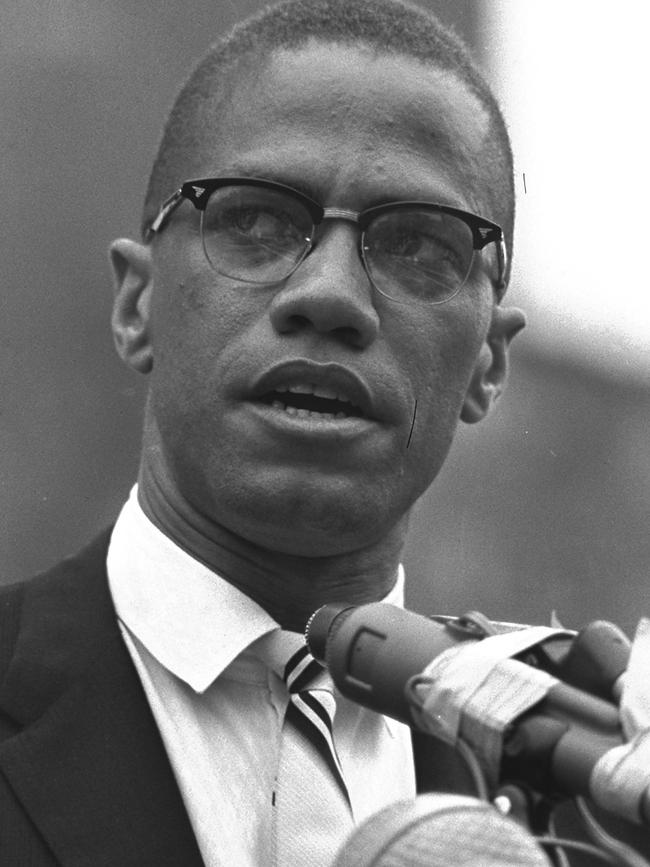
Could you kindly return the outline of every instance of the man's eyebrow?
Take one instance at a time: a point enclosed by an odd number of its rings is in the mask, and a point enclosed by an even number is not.
[[[315,201],[320,203],[322,196],[322,192],[303,178],[297,178],[288,173],[282,173],[267,169],[262,169],[254,166],[234,164],[220,174],[225,177],[229,177],[236,176],[263,179],[273,181],[292,188]]]

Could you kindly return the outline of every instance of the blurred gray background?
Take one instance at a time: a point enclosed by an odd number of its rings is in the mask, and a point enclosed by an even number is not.
[[[144,382],[121,365],[113,351],[109,327],[111,289],[105,248],[112,237],[136,234],[144,187],[163,119],[181,80],[212,39],[262,3],[166,0],[57,0],[0,0],[0,179],[2,195],[0,326],[0,582],[22,579],[76,550],[115,516],[136,475]],[[561,352],[545,336],[551,324],[534,318],[514,349],[509,387],[492,416],[480,426],[462,429],[440,478],[415,511],[406,559],[409,606],[428,612],[460,613],[473,608],[499,619],[547,623],[553,609],[565,624],[577,627],[597,617],[613,619],[630,632],[641,614],[649,614],[650,516],[649,379],[635,362],[615,370],[593,362],[595,352]],[[493,63],[494,45],[484,24],[491,3],[426,1],[467,39],[488,70]],[[523,301],[515,280],[513,302]]]

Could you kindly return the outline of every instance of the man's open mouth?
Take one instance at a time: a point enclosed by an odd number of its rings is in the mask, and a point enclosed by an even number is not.
[[[276,389],[268,392],[259,398],[262,403],[297,417],[327,419],[364,418],[365,414],[362,409],[334,391],[321,386],[300,384]]]

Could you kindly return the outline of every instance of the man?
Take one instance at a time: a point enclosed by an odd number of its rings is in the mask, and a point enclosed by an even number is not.
[[[318,674],[304,703],[334,719],[330,752],[321,750],[293,711],[292,678],[307,617],[324,602],[402,601],[400,558],[412,505],[436,478],[459,423],[483,419],[505,383],[508,344],[525,323],[521,311],[503,304],[512,246],[512,161],[501,113],[461,44],[430,15],[392,0],[295,0],[242,24],[199,65],[172,109],[146,195],[142,241],[119,239],[110,248],[117,289],[112,324],[118,353],[131,368],[150,377],[138,484],[112,532],[37,581],[4,590],[0,684],[0,851],[3,865],[183,865],[328,864],[354,824],[392,801],[445,782],[444,767],[425,764],[407,729],[333,695],[325,673]]]

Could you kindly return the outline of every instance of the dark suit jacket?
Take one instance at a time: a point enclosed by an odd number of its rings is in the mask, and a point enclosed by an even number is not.
[[[170,764],[138,677],[118,629],[107,582],[105,562],[109,535],[108,531],[79,554],[29,582],[5,587],[0,593],[0,865],[12,867],[202,867],[202,860]],[[419,792],[442,787],[472,793],[471,784],[448,750],[439,750],[434,739],[415,735],[414,741]]]

